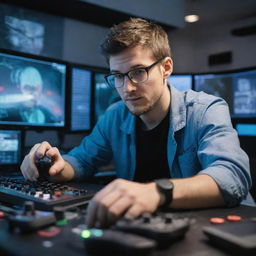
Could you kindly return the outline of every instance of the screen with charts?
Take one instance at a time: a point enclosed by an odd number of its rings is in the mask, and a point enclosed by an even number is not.
[[[169,76],[167,80],[170,85],[181,91],[183,91],[187,90],[192,89],[192,83],[193,79],[192,75],[178,75],[172,74],[174,75]]]
[[[211,74],[195,75],[195,91],[201,91],[221,97],[226,100],[229,106],[232,118],[256,118],[256,69],[254,70],[246,71],[229,73]]]
[[[21,151],[21,131],[17,130],[0,130],[0,165],[12,165],[19,164],[20,162],[21,154],[20,149]]]
[[[97,122],[102,115],[104,114],[105,110],[113,104],[121,99],[119,95],[116,90],[112,88],[106,83],[105,78],[104,78],[106,74],[100,73],[95,73],[95,78],[94,76],[95,85],[94,83],[95,89],[95,97],[94,101],[95,107],[94,121]]]
[[[87,70],[83,68],[73,67],[71,73],[72,71],[71,78],[71,85],[72,89],[71,98],[71,130],[74,131],[91,130],[91,85],[92,75],[91,71]]]
[[[4,53],[0,53],[0,125],[13,125],[47,127],[63,127],[65,124],[65,97],[66,75],[66,65],[58,62],[44,60]]]

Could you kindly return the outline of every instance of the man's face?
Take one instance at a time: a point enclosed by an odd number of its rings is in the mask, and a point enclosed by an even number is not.
[[[132,114],[140,116],[147,113],[151,111],[157,104],[163,93],[165,88],[163,74],[163,68],[160,63],[150,69],[148,73],[148,80],[142,83],[136,84],[129,80],[128,76],[125,76],[124,84],[122,88],[117,88],[118,93]],[[136,68],[149,66],[157,60],[152,57],[152,52],[148,49],[142,48],[140,45],[131,49],[128,49],[121,53],[116,55],[110,56],[110,71],[124,73]]]

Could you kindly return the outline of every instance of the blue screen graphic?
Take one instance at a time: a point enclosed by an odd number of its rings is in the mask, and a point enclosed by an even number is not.
[[[38,126],[63,127],[65,124],[65,97],[66,75],[66,65],[58,63],[13,55],[0,53],[0,124],[9,125]]]
[[[72,91],[71,114],[71,129],[72,131],[76,131],[89,130],[91,127],[91,123],[90,119],[91,115],[91,82],[92,76],[90,71],[80,68],[73,68],[72,71]]]

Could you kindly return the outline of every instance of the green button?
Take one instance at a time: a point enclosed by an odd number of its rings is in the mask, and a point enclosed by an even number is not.
[[[56,225],[59,226],[66,226],[68,222],[67,219],[63,219],[58,221],[57,221]]]
[[[88,229],[84,230],[81,232],[81,237],[86,239],[90,237],[91,235],[91,234],[90,230],[86,230]]]

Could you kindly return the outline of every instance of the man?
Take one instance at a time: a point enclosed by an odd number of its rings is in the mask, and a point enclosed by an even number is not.
[[[62,157],[57,149],[45,142],[34,146],[24,160],[21,167],[22,172],[25,178],[33,180],[37,179],[38,173],[34,163],[35,157],[42,157],[45,153],[55,159],[54,165],[50,168],[49,173],[55,181],[65,181],[73,179],[84,179],[92,175],[96,169],[114,159],[118,179],[112,182],[95,195],[89,205],[87,215],[87,223],[89,227],[96,226],[102,226],[112,223],[120,216],[135,217],[144,212],[153,212],[160,206],[176,208],[195,208],[238,205],[246,196],[251,185],[248,162],[248,158],[239,146],[237,134],[232,127],[227,105],[222,99],[202,93],[190,91],[184,92],[179,92],[167,84],[167,78],[172,74],[173,64],[167,35],[161,27],[145,20],[133,18],[113,27],[102,46],[103,53],[106,57],[110,67],[110,74],[106,78],[109,84],[117,89],[122,101],[111,107],[96,125],[92,133],[83,140],[81,145]]]

